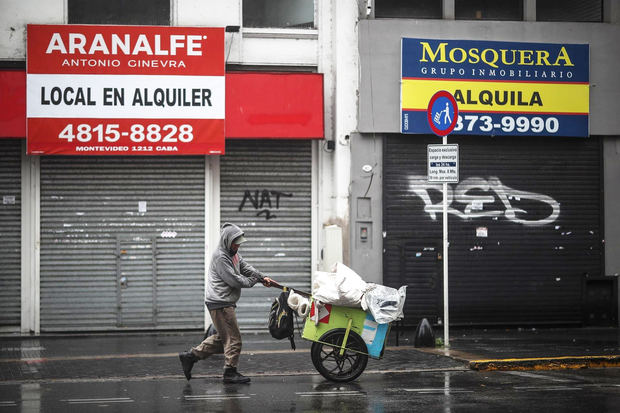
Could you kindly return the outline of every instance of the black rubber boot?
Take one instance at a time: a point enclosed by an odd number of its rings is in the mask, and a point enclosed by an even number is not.
[[[185,376],[188,381],[191,379],[191,371],[193,367],[194,363],[196,363],[199,359],[190,351],[186,352],[179,353],[179,358],[181,362],[183,370]]]
[[[250,383],[250,378],[243,375],[239,373],[235,367],[225,367],[224,371],[223,380],[224,383],[240,384],[241,383]]]

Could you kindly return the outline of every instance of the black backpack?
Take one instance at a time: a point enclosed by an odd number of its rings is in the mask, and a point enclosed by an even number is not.
[[[296,348],[294,341],[294,323],[293,319],[295,315],[293,311],[289,306],[287,302],[290,293],[287,291],[282,293],[273,301],[269,316],[269,330],[273,338],[280,340],[286,338],[290,340],[292,349],[295,350]]]

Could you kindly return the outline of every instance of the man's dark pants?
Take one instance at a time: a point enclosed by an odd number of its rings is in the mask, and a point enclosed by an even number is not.
[[[238,326],[234,307],[231,306],[209,311],[213,323],[217,331],[217,334],[210,336],[197,346],[192,348],[192,353],[200,359],[205,359],[214,354],[225,354],[225,367],[237,367],[242,346],[241,334]]]

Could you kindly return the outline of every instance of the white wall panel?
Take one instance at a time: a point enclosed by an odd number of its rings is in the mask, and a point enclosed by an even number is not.
[[[0,60],[24,60],[26,57],[26,24],[61,24],[65,22],[66,15],[64,6],[66,0],[3,0],[0,4]]]

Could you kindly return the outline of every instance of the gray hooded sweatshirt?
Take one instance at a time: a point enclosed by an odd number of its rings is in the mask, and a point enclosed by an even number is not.
[[[230,249],[233,241],[238,237],[244,234],[242,230],[237,226],[226,222],[222,227],[220,242],[218,249],[214,251],[208,273],[205,300],[207,306],[209,310],[232,306],[239,300],[241,293],[241,288],[247,288],[251,287],[264,278],[263,274],[245,262],[238,252],[233,255]]]

